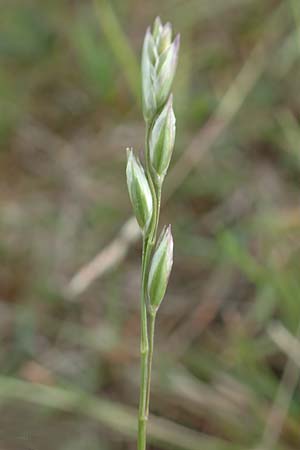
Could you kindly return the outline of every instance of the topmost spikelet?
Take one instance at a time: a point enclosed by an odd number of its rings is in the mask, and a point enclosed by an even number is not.
[[[163,26],[159,17],[155,19],[152,32],[150,28],[148,28],[145,36],[142,57],[142,85],[143,111],[144,117],[146,122],[150,122],[167,100],[170,94],[171,88],[175,73],[177,64],[180,39],[178,34],[172,43],[172,27],[168,22]]]

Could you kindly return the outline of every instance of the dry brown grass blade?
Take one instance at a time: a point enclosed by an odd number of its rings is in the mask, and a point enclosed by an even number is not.
[[[136,416],[136,411],[118,403],[103,399],[90,396],[81,391],[76,391],[68,390],[58,387],[35,384],[9,377],[0,376],[0,397],[1,401],[10,400],[14,399],[27,402],[62,411],[75,412],[81,413],[92,419],[97,421],[114,432],[127,437],[130,440],[135,438],[137,425]],[[163,448],[183,449],[188,450],[198,450],[203,447],[207,450],[233,450],[239,447],[219,439],[194,431],[165,419],[152,417],[149,433],[149,440],[154,443],[158,444]]]
[[[287,361],[277,391],[276,395],[269,411],[260,444],[254,450],[271,450],[275,449],[281,435],[291,402],[300,378],[300,366],[295,363],[294,358],[295,355],[289,352]],[[271,336],[276,337],[277,342],[283,343],[282,328],[279,334],[274,329],[271,332]],[[300,322],[295,337],[289,335],[289,339],[298,342],[300,338]],[[285,339],[288,332],[285,330]]]
[[[268,334],[272,340],[280,350],[286,354],[289,358],[293,360],[295,364],[300,368],[300,343],[298,339],[294,336],[280,323],[276,323],[268,327]]]

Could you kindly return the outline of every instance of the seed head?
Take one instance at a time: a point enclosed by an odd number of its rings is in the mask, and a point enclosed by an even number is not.
[[[130,198],[135,215],[142,232],[147,232],[152,217],[153,209],[153,203],[150,189],[144,170],[138,158],[134,156],[132,149],[127,149],[127,163],[126,172],[128,189]]]
[[[177,65],[178,55],[180,39],[178,34],[172,43],[172,26],[168,23],[163,26],[159,17],[154,21],[153,31],[148,27],[144,41],[142,57],[142,83],[143,105],[143,111],[145,120],[151,120],[157,112],[164,104],[167,100],[169,96]]]
[[[170,225],[166,228],[164,228],[161,234],[155,251],[152,260],[148,280],[148,293],[150,310],[153,312],[157,311],[164,297],[168,283],[169,278],[173,262],[173,240],[171,232],[171,227]]]

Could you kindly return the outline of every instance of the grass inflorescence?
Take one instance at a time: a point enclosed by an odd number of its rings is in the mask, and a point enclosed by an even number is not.
[[[156,18],[152,30],[149,27],[145,35],[142,58],[142,89],[143,111],[146,127],[145,152],[144,151],[145,169],[132,150],[128,150],[127,168],[126,172],[129,193],[135,216],[140,227],[143,239],[142,262],[141,303],[141,370],[138,430],[138,450],[146,450],[146,426],[149,412],[151,373],[156,315],[165,294],[173,262],[173,240],[170,226],[164,227],[158,239],[157,234],[161,201],[161,193],[163,182],[168,170],[175,142],[175,117],[173,109],[171,89],[177,64],[179,45],[179,34],[172,42],[172,29],[169,23],[162,25],[160,18]]]

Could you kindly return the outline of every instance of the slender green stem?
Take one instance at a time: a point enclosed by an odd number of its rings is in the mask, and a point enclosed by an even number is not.
[[[155,244],[159,220],[161,200],[161,184],[156,182],[151,176],[152,170],[150,165],[149,148],[149,137],[151,129],[155,120],[155,117],[151,123],[146,124],[146,136],[145,143],[146,165],[149,183],[152,195],[154,208],[153,209],[153,216],[149,234],[149,240],[146,250],[150,257]],[[149,312],[149,334],[148,345],[149,349],[148,353],[147,372],[146,379],[147,377],[146,397],[145,416],[148,417],[149,413],[151,382],[151,377],[153,353],[154,336],[155,326],[155,319],[156,313]],[[148,274],[148,268],[146,263],[146,271],[145,282]],[[146,292],[145,294],[145,300],[146,298]]]
[[[155,188],[157,200],[156,209],[157,207],[156,215],[155,232],[155,238],[156,240],[156,235],[158,227],[159,219],[160,215],[161,199],[161,183],[160,185],[159,183],[155,185]]]
[[[156,312],[151,312],[149,315],[149,344],[148,363],[148,367],[147,388],[147,392],[146,409],[147,417],[149,414],[150,394],[151,386],[151,382],[152,362],[153,358],[154,340],[155,328]]]
[[[156,208],[154,214],[155,219],[148,235],[143,237],[142,264],[141,300],[141,335],[140,358],[140,391],[139,408],[138,431],[138,450],[146,450],[146,439],[147,429],[148,411],[147,404],[149,380],[149,351],[147,305],[147,277],[148,277],[150,261],[154,242],[153,236],[156,231],[157,222],[156,215]],[[156,197],[155,193],[155,205],[157,205]]]
[[[146,173],[151,192],[153,203],[153,215],[147,235],[143,239],[142,274],[141,299],[141,343],[140,358],[141,362],[140,375],[140,392],[139,409],[138,432],[138,450],[146,450],[146,428],[149,412],[150,391],[151,383],[151,372],[153,353],[154,334],[155,322],[155,314],[149,311],[149,321],[150,343],[148,336],[148,316],[147,293],[147,284],[150,262],[153,248],[155,244],[158,226],[160,212],[161,198],[161,184],[155,178],[150,164],[149,145],[149,139],[150,133],[156,118],[155,116],[151,122],[146,123],[145,152]]]
[[[154,118],[153,121],[149,123],[146,123],[145,151],[145,155],[146,173],[151,192],[153,203],[153,216],[151,221],[150,228],[149,237],[150,245],[154,246],[156,235],[158,221],[158,217],[159,209],[158,202],[161,203],[157,196],[157,194],[153,180],[152,175],[152,171],[150,163],[149,146],[149,138],[152,126],[153,126]]]
[[[141,307],[141,337],[140,360],[140,391],[139,408],[138,431],[138,450],[146,450],[146,441],[147,425],[149,406],[149,395],[148,391],[150,387],[151,369],[149,372],[149,351],[147,307],[147,281],[151,256],[156,237],[160,204],[160,192],[157,197],[157,192],[150,174],[149,153],[149,133],[152,125],[147,124],[146,129],[146,152],[145,150],[148,181],[150,186],[153,202],[153,216],[147,236],[144,236],[143,241],[142,266]]]
[[[141,312],[141,334],[140,357],[140,392],[139,407],[138,430],[138,450],[146,450],[146,432],[147,416],[146,411],[147,399],[148,355],[149,351],[147,317],[147,309],[145,293],[145,283],[149,256],[148,255],[148,241],[144,236],[143,240],[142,267],[141,306],[140,304]]]
[[[150,133],[156,118],[156,115],[152,121],[153,122],[146,123],[145,153],[146,172],[152,196],[153,202],[153,215],[149,233],[150,237],[150,243],[153,247],[155,243],[159,220],[161,203],[161,184],[155,180],[155,176],[152,169],[150,164],[149,145],[149,139]]]

